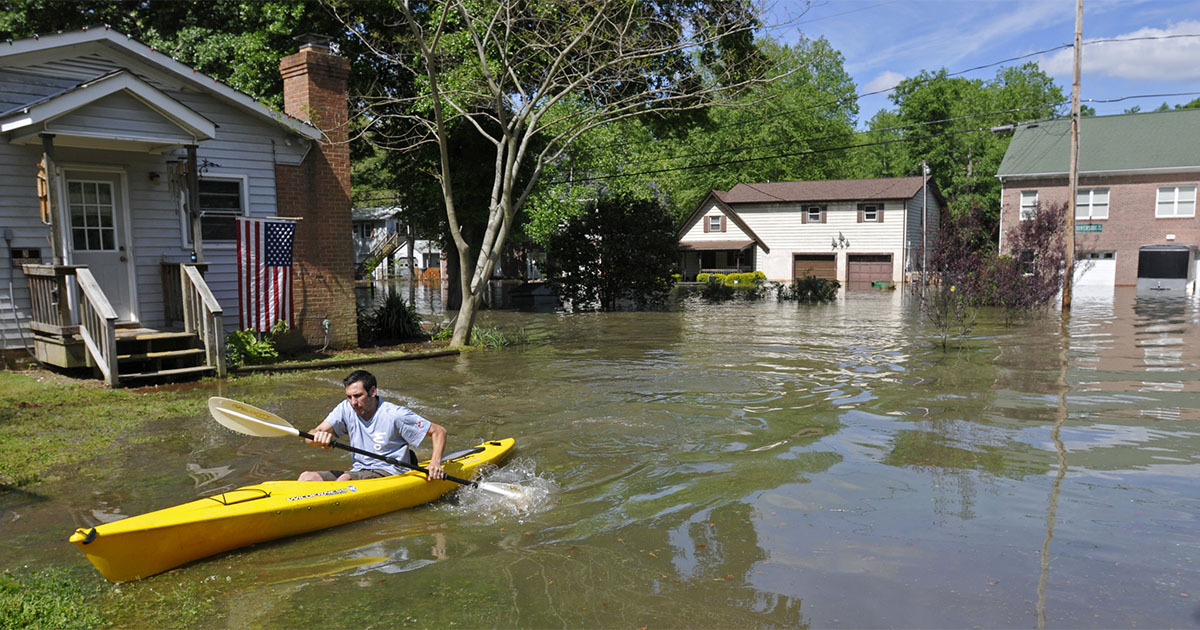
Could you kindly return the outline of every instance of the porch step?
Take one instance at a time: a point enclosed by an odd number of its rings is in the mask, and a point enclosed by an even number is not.
[[[215,367],[206,365],[206,354],[199,339],[195,334],[177,331],[163,331],[137,325],[116,330],[118,373],[118,380],[123,383],[134,381],[145,381],[155,379],[163,381],[173,381],[185,379],[190,376],[201,376],[216,372]]]
[[[158,340],[187,339],[194,338],[195,334],[179,331],[160,331],[142,327],[139,324],[136,328],[120,329],[116,330],[116,335],[118,342],[129,340],[148,341]]]
[[[216,367],[202,365],[200,366],[195,366],[134,373],[120,373],[119,378],[120,382],[157,378],[163,378],[183,376],[201,376],[216,372]],[[168,380],[176,380],[172,378]]]
[[[118,362],[144,361],[170,359],[179,359],[205,355],[205,351],[201,348],[186,348],[188,349],[170,350],[119,355],[117,356]]]

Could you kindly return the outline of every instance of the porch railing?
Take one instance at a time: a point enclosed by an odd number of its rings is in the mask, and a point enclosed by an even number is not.
[[[207,365],[216,367],[218,377],[225,377],[227,373],[223,345],[224,332],[223,327],[223,310],[195,265],[185,263],[180,265],[181,290],[183,305],[183,317],[185,330],[198,336],[204,345]]]
[[[27,264],[22,267],[27,278],[31,300],[31,316],[30,328],[36,332],[59,336],[67,336],[76,334],[78,327],[73,323],[68,296],[67,278],[74,275],[79,266],[71,265]]]
[[[116,388],[119,384],[116,343],[116,323],[118,316],[89,269],[80,267],[75,270],[76,280],[80,290],[79,312],[80,316],[79,334],[108,385]]]

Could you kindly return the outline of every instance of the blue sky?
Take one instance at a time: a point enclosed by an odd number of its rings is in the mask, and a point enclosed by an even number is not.
[[[806,12],[802,0],[778,0],[768,7],[768,21],[775,24],[792,23],[769,31],[785,43],[795,41],[800,31],[809,38],[823,36],[844,55],[845,67],[854,80],[860,94],[888,88],[924,69],[954,72],[1072,43],[1075,17],[1075,0],[815,0]],[[1101,115],[1118,114],[1137,104],[1146,111],[1166,102],[1172,106],[1196,99],[1200,94],[1100,102],[1137,95],[1200,92],[1200,37],[1179,37],[1115,43],[1088,44],[1090,40],[1200,34],[1200,2],[1173,0],[1084,0],[1081,98]],[[1072,79],[1072,50],[1068,49],[1032,57],[1057,82],[1069,99]],[[880,109],[892,106],[885,94],[860,98],[860,126]],[[961,75],[970,78],[992,78],[999,67],[991,67]]]

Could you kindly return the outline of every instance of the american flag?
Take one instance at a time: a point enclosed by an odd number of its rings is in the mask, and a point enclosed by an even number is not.
[[[240,328],[268,332],[273,324],[281,320],[293,325],[292,294],[292,256],[295,221],[237,217],[237,266]]]

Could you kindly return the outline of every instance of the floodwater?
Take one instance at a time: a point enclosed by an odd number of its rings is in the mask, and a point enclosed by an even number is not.
[[[121,588],[149,594],[180,583],[203,584],[215,611],[198,622],[203,627],[460,627],[1181,628],[1200,624],[1200,592],[1195,565],[1200,547],[1200,313],[1196,298],[1142,299],[1120,289],[1110,300],[1077,299],[1065,342],[1057,315],[1006,325],[992,313],[982,313],[972,334],[943,353],[913,297],[887,290],[852,293],[829,305],[690,303],[674,312],[597,314],[487,312],[482,323],[523,328],[532,342],[524,348],[373,366],[385,395],[448,427],[453,448],[496,437],[516,436],[519,454],[494,478],[522,484],[538,497],[530,510],[513,510],[476,491],[460,491],[435,504],[218,556]],[[118,460],[129,482],[122,488],[55,488],[49,500],[8,507],[0,566],[34,562],[85,563],[66,538],[78,526],[166,506],[234,487],[345,461],[344,454],[307,448],[290,439],[236,436],[203,417],[155,423],[154,430],[181,434],[175,450],[149,455],[130,445]],[[340,373],[316,372],[279,386],[271,410],[306,429],[341,398]],[[235,381],[199,395],[243,396],[249,390]]]

